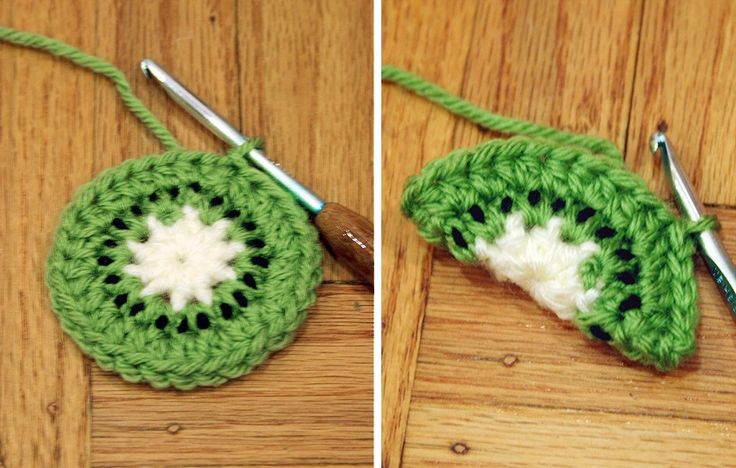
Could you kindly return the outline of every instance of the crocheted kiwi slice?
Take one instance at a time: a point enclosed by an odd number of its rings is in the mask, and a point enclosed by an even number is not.
[[[226,156],[196,152],[175,151],[130,161],[103,173],[81,189],[63,213],[47,263],[47,280],[53,305],[67,333],[103,368],[115,371],[131,382],[146,381],[156,387],[174,386],[185,390],[200,385],[217,385],[244,374],[290,342],[315,298],[315,289],[321,278],[321,250],[317,242],[317,235],[306,214],[291,197],[260,172],[250,167],[238,150]]]
[[[651,193],[639,177],[629,172],[619,160],[592,154],[586,150],[523,137],[515,137],[508,140],[493,140],[472,149],[456,150],[447,157],[428,164],[421,173],[408,180],[402,201],[402,209],[417,225],[420,233],[431,243],[446,247],[459,261],[486,264],[502,279],[511,279],[529,291],[538,302],[556,312],[561,318],[572,319],[586,336],[609,343],[631,359],[664,370],[671,369],[694,352],[697,320],[696,291],[692,260],[694,247],[683,223],[676,219],[663,202]]]

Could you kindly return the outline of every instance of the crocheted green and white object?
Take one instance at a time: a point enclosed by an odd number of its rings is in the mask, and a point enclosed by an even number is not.
[[[168,131],[131,92],[127,80],[114,66],[55,40],[0,27],[0,40],[48,51],[112,79],[128,108],[168,147],[167,153],[131,160],[106,171],[81,188],[63,212],[47,262],[46,278],[53,307],[65,330],[102,368],[118,372],[126,381],[145,381],[154,386],[187,389],[202,385],[217,385],[246,373],[291,342],[316,297],[315,289],[321,280],[321,251],[315,230],[304,211],[291,196],[266,175],[250,166],[244,155],[259,145],[256,139],[223,155],[183,150]]]
[[[510,280],[525,289],[539,304],[555,312],[559,318],[573,321],[586,336],[609,343],[629,358],[665,371],[673,368],[695,351],[695,330],[698,320],[697,293],[692,260],[694,245],[691,234],[711,227],[713,219],[694,224],[674,216],[662,201],[648,190],[643,180],[626,169],[616,148],[608,141],[560,132],[492,115],[404,71],[385,66],[384,79],[394,81],[481,125],[511,133],[523,133],[531,136],[489,141],[471,149],[461,149],[428,164],[419,174],[408,179],[400,207],[415,222],[421,235],[434,244],[445,247],[460,261],[486,266],[501,280]]]
[[[269,354],[288,345],[306,316],[306,310],[315,300],[315,288],[321,277],[321,255],[316,232],[306,215],[289,194],[275,185],[267,176],[249,166],[243,157],[246,147],[225,155],[180,151],[128,161],[99,175],[94,181],[82,188],[64,212],[47,262],[47,282],[54,307],[66,332],[103,368],[117,372],[130,382],[144,380],[157,387],[173,386],[184,389],[200,385],[216,385],[246,373],[266,359]]]

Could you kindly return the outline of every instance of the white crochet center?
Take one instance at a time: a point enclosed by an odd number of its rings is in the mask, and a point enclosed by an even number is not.
[[[591,240],[578,245],[574,245],[561,240],[561,230],[564,222],[562,218],[555,216],[550,219],[545,226],[536,226],[526,232],[522,213],[513,213],[506,218],[505,232],[490,244],[478,236],[473,247],[476,257],[501,280],[510,280],[528,292],[539,304],[552,310],[562,319],[567,320],[574,318],[576,311],[587,312],[599,295],[601,286],[585,290],[579,271],[582,263],[600,250],[599,245]]]
[[[183,217],[168,227],[152,215],[146,219],[150,232],[148,240],[142,243],[128,241],[127,245],[133,253],[135,262],[124,267],[123,271],[140,279],[144,285],[141,295],[145,296],[167,294],[174,312],[181,311],[189,302],[198,301],[207,305],[212,303],[213,287],[224,280],[235,279],[236,273],[229,264],[245,247],[241,241],[227,241],[226,234],[230,221],[223,218],[208,226],[202,223],[197,210],[187,205],[182,208]]]

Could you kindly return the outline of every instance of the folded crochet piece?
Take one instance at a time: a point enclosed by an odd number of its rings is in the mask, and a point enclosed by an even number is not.
[[[486,266],[498,279],[512,281],[527,291],[540,305],[553,311],[560,319],[573,321],[586,336],[609,343],[630,359],[667,371],[675,367],[695,350],[695,331],[698,320],[696,285],[693,270],[694,243],[691,234],[712,227],[712,219],[693,224],[674,216],[664,203],[649,191],[642,179],[627,170],[616,147],[606,140],[567,133],[490,114],[409,73],[390,67],[383,67],[383,80],[393,81],[481,125],[499,131],[528,135],[488,141],[471,149],[461,149],[431,163],[407,181],[401,204],[403,212],[416,224],[421,235],[434,245],[446,247],[458,261]]]
[[[66,333],[104,369],[115,371],[128,381],[145,381],[154,386],[187,389],[202,385],[217,385],[246,373],[291,342],[316,297],[315,289],[321,280],[321,251],[315,230],[304,211],[291,196],[266,175],[250,166],[245,155],[260,144],[255,139],[223,155],[185,150],[132,93],[124,75],[112,65],[53,39],[0,27],[0,40],[48,51],[112,79],[127,106],[168,149],[165,153],[131,160],[102,173],[80,189],[62,214],[46,265],[46,279],[53,307]]]

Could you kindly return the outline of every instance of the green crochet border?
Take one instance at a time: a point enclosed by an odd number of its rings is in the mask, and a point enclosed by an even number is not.
[[[650,192],[640,177],[628,171],[619,159],[599,156],[586,149],[528,137],[514,137],[507,140],[491,140],[471,149],[461,149],[430,163],[418,174],[407,181],[401,204],[403,212],[415,222],[421,235],[433,244],[448,248],[455,258],[466,263],[477,263],[471,248],[476,237],[480,236],[491,242],[503,232],[506,214],[501,210],[502,198],[509,197],[513,200],[511,212],[521,212],[528,226],[543,225],[553,214],[564,217],[563,238],[574,244],[594,239],[602,250],[583,264],[581,270],[585,288],[593,287],[599,279],[604,279],[604,287],[591,312],[577,314],[575,322],[583,333],[591,338],[605,339],[630,359],[667,371],[677,366],[695,351],[695,330],[698,322],[697,291],[693,270],[694,243],[689,234],[694,228],[676,218],[662,201]],[[641,298],[641,307],[621,312],[620,304],[632,294]],[[577,214],[585,207],[596,209],[596,215],[582,223],[577,221]],[[617,273],[634,271],[636,280],[635,284],[625,284],[616,278]],[[602,227],[615,228],[616,236],[599,240],[595,232]],[[468,210],[474,205],[480,206],[486,218],[479,223]],[[623,261],[616,252],[619,248],[630,251],[635,258]],[[552,205],[559,198],[566,202],[566,207],[555,214]],[[528,198],[531,191],[539,191],[542,199],[533,205]],[[458,245],[453,229],[461,234],[466,245]]]
[[[47,282],[53,306],[65,330],[86,354],[94,358],[101,368],[117,372],[126,380],[133,382],[145,381],[157,388],[172,386],[181,389],[216,385],[247,373],[274,352],[288,346],[316,298],[315,288],[321,281],[321,249],[317,242],[317,234],[306,214],[289,195],[265,175],[249,166],[243,157],[251,145],[224,156],[201,152],[177,150],[129,161],[106,171],[81,188],[63,212],[47,262]],[[125,243],[128,239],[142,241],[148,233],[145,217],[152,213],[167,224],[179,219],[184,203],[199,210],[204,224],[210,224],[235,208],[241,212],[233,221],[227,235],[246,244],[256,237],[266,243],[261,248],[248,245],[232,264],[238,279],[226,281],[215,287],[213,305],[189,304],[178,314],[174,314],[168,302],[160,296],[138,297],[142,286],[139,280],[121,272],[132,256]],[[210,323],[207,329],[198,329],[196,314],[205,313]],[[231,296],[236,291],[242,291],[249,302],[242,308]],[[231,304],[233,312],[231,320],[225,319],[219,307],[221,303]],[[168,325],[162,330],[155,326],[156,319],[162,315],[168,317]],[[267,268],[253,264],[253,256],[265,257],[269,263]],[[181,333],[176,328],[183,317],[187,317],[189,331]],[[106,277],[117,274],[121,279],[117,284],[107,284]],[[126,292],[127,298],[122,306],[115,305],[115,298]],[[133,305],[143,303],[145,310],[131,316]],[[99,265],[98,260],[103,255],[113,260],[109,265]],[[112,223],[115,218],[122,220],[127,229],[116,228]],[[242,278],[248,272],[251,285],[244,284]],[[213,197],[222,197],[222,204],[212,204]]]

